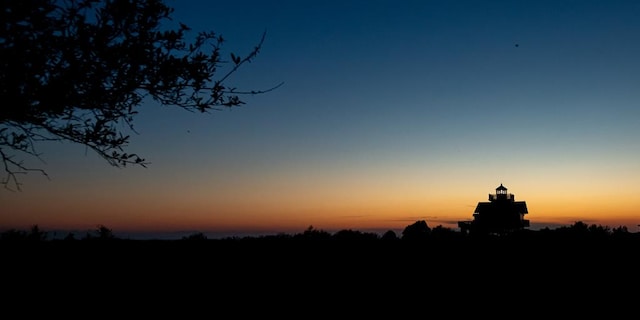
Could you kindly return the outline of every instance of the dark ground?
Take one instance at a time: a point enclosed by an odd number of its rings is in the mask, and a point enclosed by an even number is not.
[[[566,237],[530,233],[521,236],[476,238],[459,236],[443,239],[427,238],[419,240],[317,239],[286,237],[246,238],[242,239],[150,240],[95,239],[89,240],[22,242],[0,241],[5,306],[43,304],[61,312],[79,303],[109,313],[118,310],[165,310],[206,310],[225,319],[232,311],[237,317],[288,314],[299,308],[301,317],[324,316],[347,309],[353,315],[383,316],[374,311],[396,312],[440,310],[440,315],[511,315],[526,312],[532,315],[550,307],[574,317],[584,312],[592,315],[601,314],[611,317],[619,312],[637,312],[638,301],[640,239],[638,235],[630,233],[623,237]]]

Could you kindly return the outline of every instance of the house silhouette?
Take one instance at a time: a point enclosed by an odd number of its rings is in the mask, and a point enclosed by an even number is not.
[[[477,205],[473,214],[473,220],[469,221],[459,221],[458,225],[463,233],[482,234],[504,234],[529,227],[529,220],[524,219],[524,215],[528,213],[527,205],[525,201],[515,201],[515,195],[507,193],[507,188],[501,184],[496,189],[496,194],[489,194],[489,202],[479,202]]]

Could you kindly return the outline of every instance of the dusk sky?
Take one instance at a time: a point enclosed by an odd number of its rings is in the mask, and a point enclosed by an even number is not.
[[[526,201],[532,228],[566,226],[578,221],[639,231],[640,214],[640,1],[539,1],[166,1],[176,9],[174,17],[198,31],[211,30],[223,35],[225,53],[247,54],[258,42],[264,30],[268,33],[260,54],[229,81],[239,89],[258,90],[285,83],[270,93],[246,97],[247,105],[204,115],[145,103],[135,121],[136,132],[127,151],[137,153],[152,163],[147,167],[116,168],[82,146],[65,143],[38,144],[44,163],[28,159],[26,164],[47,170],[51,180],[35,172],[20,177],[23,191],[0,190],[0,228],[28,228],[34,224],[45,230],[91,230],[103,224],[118,234],[194,232],[216,235],[299,233],[311,226],[322,230],[399,231],[418,220],[457,229],[457,220],[471,220],[474,208],[502,183],[517,201]]]

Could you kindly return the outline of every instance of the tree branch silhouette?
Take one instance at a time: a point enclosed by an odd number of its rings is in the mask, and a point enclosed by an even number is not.
[[[21,190],[18,175],[37,171],[48,177],[44,170],[26,165],[23,159],[17,159],[15,155],[40,158],[35,145],[43,141],[67,141],[83,145],[94,151],[111,165],[118,167],[130,165],[147,166],[149,162],[135,153],[126,152],[131,133],[137,134],[133,124],[138,107],[149,99],[161,105],[175,106],[188,111],[205,113],[211,110],[220,110],[245,104],[242,96],[267,93],[280,87],[282,83],[263,90],[240,90],[229,85],[228,81],[240,67],[252,61],[259,53],[266,36],[266,30],[257,45],[243,57],[230,53],[231,61],[222,60],[223,36],[211,31],[198,32],[193,41],[187,41],[187,33],[192,30],[182,22],[170,29],[174,9],[166,5],[160,0],[78,0],[66,1],[45,0],[41,1],[4,1],[0,16],[4,23],[0,25],[0,97],[5,103],[0,110],[0,151],[6,176],[1,182],[7,188]]]

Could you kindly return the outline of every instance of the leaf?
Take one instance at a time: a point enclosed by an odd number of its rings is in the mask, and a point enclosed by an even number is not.
[[[240,63],[241,60],[240,57],[236,56],[234,53],[230,53],[231,58],[232,60],[236,65]]]

